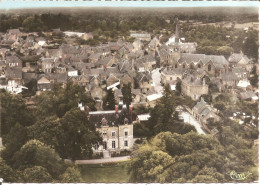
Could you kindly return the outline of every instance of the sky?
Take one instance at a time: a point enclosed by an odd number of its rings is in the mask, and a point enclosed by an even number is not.
[[[26,8],[59,7],[206,7],[210,6],[211,7],[224,6],[229,7],[233,6],[242,7],[258,7],[260,2],[256,1],[198,1],[194,2],[182,1],[130,1],[57,1],[53,0],[53,1],[48,0],[42,1],[37,1],[9,0],[0,0],[0,9],[9,9]]]

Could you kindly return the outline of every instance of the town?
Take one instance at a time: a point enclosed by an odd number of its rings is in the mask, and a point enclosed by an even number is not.
[[[80,173],[73,163],[78,165],[103,163],[109,165],[113,160],[118,163],[122,160],[133,160],[130,165],[130,182],[231,182],[221,173],[227,169],[242,170],[235,165],[248,164],[242,169],[254,169],[258,164],[258,116],[258,83],[259,67],[258,58],[247,54],[252,42],[249,35],[243,42],[247,49],[236,52],[225,49],[219,54],[211,54],[199,52],[201,45],[194,40],[185,37],[189,33],[184,33],[182,26],[195,25],[194,21],[184,21],[176,17],[171,20],[164,20],[175,30],[163,30],[157,33],[140,30],[130,30],[129,34],[116,40],[97,44],[89,44],[97,37],[91,32],[79,32],[57,28],[48,31],[32,32],[17,28],[0,33],[0,48],[1,130],[0,134],[1,160],[14,169],[25,170],[29,174],[38,173],[42,175],[42,181],[32,180],[34,182],[50,182],[52,178],[60,182],[79,182]],[[175,156],[186,154],[195,155],[187,148],[179,148],[182,142],[189,143],[197,153],[203,148],[211,154],[211,149],[217,152],[212,157],[220,160],[222,148],[226,146],[225,152],[231,152],[235,147],[238,154],[230,154],[225,170],[220,167],[223,162],[216,163],[208,160],[208,167],[197,167],[194,161],[192,173],[188,166],[186,173],[190,175],[186,177],[177,174],[178,169],[175,164],[174,159],[180,164],[184,164],[181,158]],[[23,157],[30,156],[29,150],[36,152],[39,158],[44,152],[52,157],[55,166],[47,165],[35,159],[36,166],[31,166],[29,162],[22,162]],[[25,174],[13,176],[10,169],[7,178],[3,176],[8,181],[30,182],[30,177]],[[254,27],[239,30],[244,34],[254,32],[258,28]],[[157,164],[166,169],[169,164],[172,172],[165,170],[155,171]],[[57,171],[63,160],[69,168]],[[250,181],[258,179],[258,173],[253,172]],[[211,177],[200,180],[199,174]],[[144,158],[137,152],[146,152]],[[151,167],[147,164],[143,160],[151,161]],[[206,172],[206,170],[214,167],[214,171]],[[253,41],[257,44],[257,37]],[[170,173],[174,174],[172,180]],[[158,158],[159,164],[155,163]],[[164,178],[160,177],[164,173]]]

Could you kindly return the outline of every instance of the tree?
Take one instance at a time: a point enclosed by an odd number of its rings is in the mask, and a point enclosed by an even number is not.
[[[247,38],[242,46],[243,52],[246,55],[255,59],[258,59],[258,47],[257,42],[258,34],[256,33],[250,32]]]
[[[49,183],[53,180],[51,176],[48,172],[47,169],[41,166],[35,166],[31,168],[26,168],[23,172],[23,181],[26,183]]]
[[[27,17],[23,22],[22,25],[24,29],[24,31],[29,32],[37,31],[41,31],[45,29],[43,22],[42,22],[38,16],[31,16]]]
[[[28,137],[31,139],[35,139],[40,141],[55,149],[59,154],[62,158],[63,157],[64,151],[63,152],[63,147],[61,146],[62,140],[64,137],[64,132],[61,124],[60,119],[55,116],[50,116],[43,120],[39,120],[33,125],[29,127],[28,128]]]
[[[253,76],[249,78],[250,82],[254,87],[258,87],[259,76],[256,71],[256,66],[254,66],[251,72],[251,73]]]
[[[80,183],[82,180],[80,172],[76,167],[68,167],[65,172],[65,173],[61,175],[60,180],[61,178],[61,183]]]
[[[178,80],[176,86],[176,95],[179,95],[177,96],[181,95],[181,80]]]
[[[5,161],[0,157],[0,177],[4,179],[5,182],[17,182],[18,178],[16,173],[15,172],[11,167],[7,165]]]
[[[34,120],[34,115],[28,110],[24,100],[21,95],[12,95],[7,92],[0,92],[1,106],[1,132],[2,136],[8,134],[12,127],[17,123],[18,123],[23,126],[28,126],[33,124]],[[6,141],[3,136],[3,143],[5,144]]]
[[[126,85],[124,84],[122,88],[123,99],[123,103],[126,104],[126,105],[128,108],[131,103],[132,101],[131,84],[132,83],[129,83]]]
[[[102,141],[100,134],[95,129],[95,125],[91,124],[90,123],[85,112],[81,111],[77,108],[73,108],[64,115],[61,120],[62,128],[64,135],[61,146],[63,146],[63,151],[65,156],[70,158],[74,160],[77,159],[81,159],[90,158],[92,155],[92,146],[98,142]]]
[[[14,163],[13,158],[14,154],[18,151],[20,150],[21,146],[23,146],[26,142],[28,139],[27,135],[27,131],[25,127],[24,127],[18,123],[17,122],[15,126],[11,128],[11,129],[7,136],[6,134],[5,141],[6,139],[4,151],[3,149],[2,153],[2,157],[6,160],[9,165],[11,165]]]
[[[106,110],[114,110],[115,108],[115,101],[114,94],[112,90],[113,89],[109,89],[108,91],[107,89],[107,94],[105,98],[104,99],[103,104],[103,108]]]
[[[53,177],[51,178],[57,179],[64,171],[64,163],[59,156],[55,151],[55,150],[41,142],[37,140],[30,140],[25,144],[23,145],[19,151],[15,153],[14,158],[14,163],[12,167],[19,170],[24,170],[27,168],[31,168],[35,166],[40,166],[47,169],[48,173]]]

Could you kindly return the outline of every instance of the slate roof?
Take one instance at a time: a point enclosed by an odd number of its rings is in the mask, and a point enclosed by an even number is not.
[[[247,63],[248,62],[250,61],[247,56],[241,53],[234,53],[229,57],[229,61],[233,63],[238,63],[243,57]]]
[[[148,72],[144,72],[142,73],[138,73],[137,76],[137,81],[142,82],[150,82],[152,79],[151,74],[147,73]]]
[[[169,75],[182,75],[183,73],[183,71],[179,69],[174,69],[176,68],[172,69],[167,69],[166,67],[163,71],[164,74]]]
[[[252,91],[248,91],[244,92],[241,92],[240,95],[241,98],[247,100],[245,99],[249,99],[256,96],[256,94]]]
[[[6,78],[9,79],[22,79],[22,69],[20,68],[7,68],[5,72],[6,72]]]
[[[89,119],[90,123],[96,125],[94,126],[98,127],[102,126],[102,122],[107,124],[109,126],[114,126],[123,125],[125,119],[129,120],[129,124],[130,122],[130,116],[128,111],[126,110],[128,109],[121,109],[123,110],[118,110],[118,114],[116,114],[115,110],[107,111],[101,111],[89,112]]]
[[[9,29],[8,32],[10,34],[20,34],[21,33],[19,29]]]
[[[229,73],[225,73],[221,75],[221,79],[224,81],[233,81],[238,80],[238,79],[234,72],[227,72]]]
[[[203,84],[203,80],[197,77],[196,77],[189,75],[183,79],[183,81],[191,85],[202,85]]]
[[[199,62],[200,60],[205,66],[208,62],[212,61],[213,65],[218,68],[223,68],[223,65],[227,65],[229,64],[227,60],[226,60],[224,56],[212,55],[199,54],[181,53],[181,56],[178,62],[180,63],[184,63],[185,62],[189,64],[193,63],[195,64]]]
[[[16,56],[6,56],[6,62],[7,64],[12,63],[22,63],[22,61]]]

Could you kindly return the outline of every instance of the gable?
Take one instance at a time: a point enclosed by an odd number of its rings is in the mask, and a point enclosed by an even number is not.
[[[38,81],[37,83],[39,84],[50,83],[50,81],[45,77],[41,77]]]

